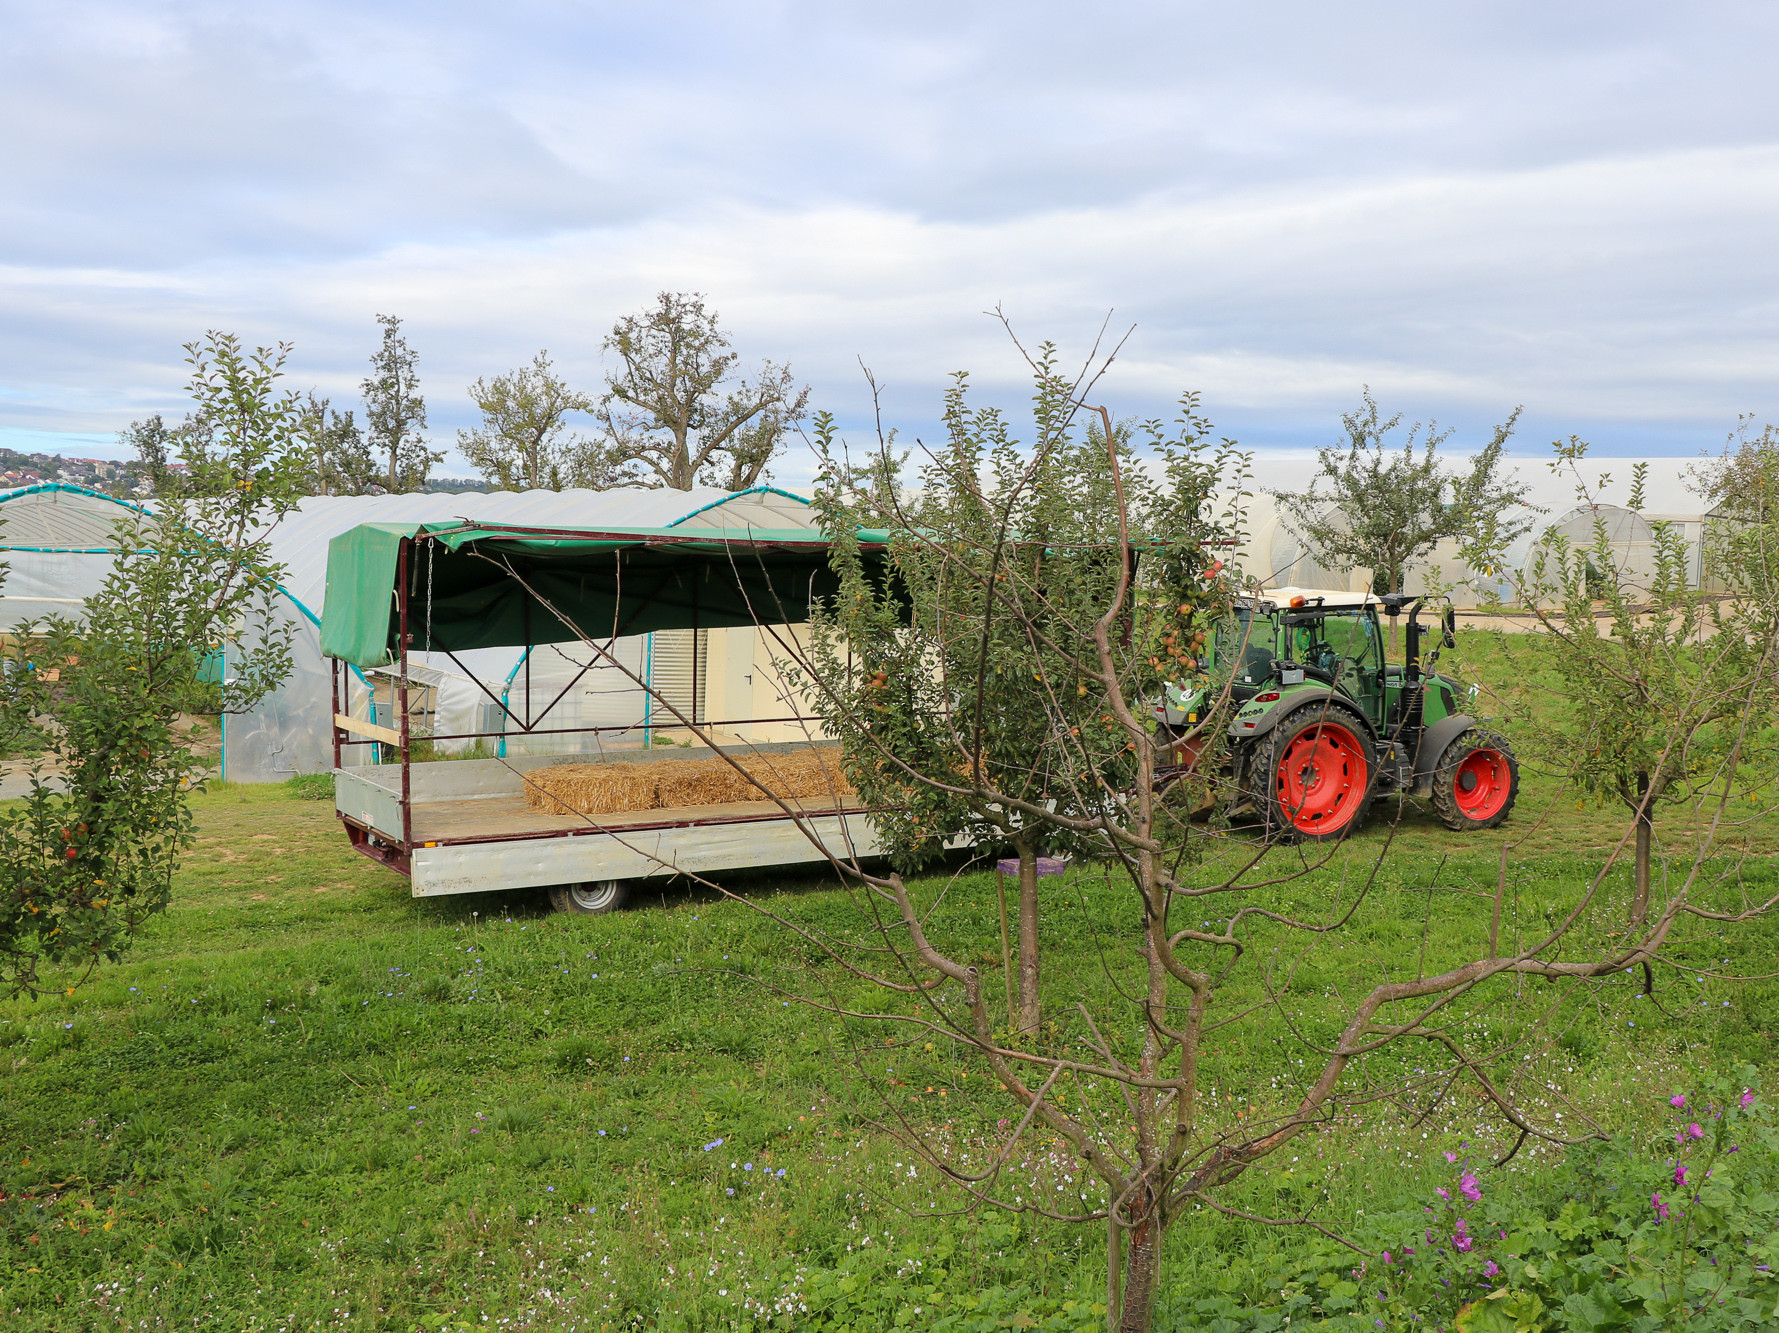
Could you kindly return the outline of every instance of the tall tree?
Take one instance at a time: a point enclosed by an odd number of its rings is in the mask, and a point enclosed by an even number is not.
[[[381,482],[390,493],[408,492],[423,486],[433,465],[443,459],[443,453],[427,450],[424,434],[427,422],[425,401],[420,391],[416,356],[401,333],[401,319],[391,315],[376,316],[384,330],[381,345],[371,358],[372,373],[362,381],[361,390],[365,405],[366,426],[371,448],[388,463]]]
[[[583,451],[578,470],[589,485],[639,485],[687,490],[700,483],[741,491],[761,480],[787,429],[804,417],[810,390],[797,386],[789,368],[764,362],[753,380],[735,378],[738,357],[702,294],[661,292],[653,309],[619,319],[602,348],[617,358],[595,412],[604,434]]]
[[[160,413],[156,413],[140,421],[134,421],[118,435],[119,443],[133,451],[137,468],[156,492],[162,491],[168,483],[170,458],[176,446],[177,427],[168,427]]]
[[[552,372],[547,351],[539,351],[532,364],[486,381],[478,379],[468,390],[482,414],[481,426],[458,432],[458,450],[483,476],[502,489],[559,489],[583,480],[579,475],[583,441],[566,433],[566,416],[572,412],[592,412],[594,404],[590,397],[569,387],[566,382]]]
[[[1474,539],[1482,529],[1487,545],[1503,548],[1531,528],[1531,519],[1510,517],[1507,511],[1524,506],[1530,488],[1500,475],[1501,462],[1521,409],[1516,408],[1465,472],[1449,471],[1437,451],[1453,432],[1415,423],[1398,451],[1391,448],[1387,437],[1401,424],[1400,413],[1385,421],[1368,387],[1363,390],[1363,409],[1342,415],[1346,444],[1318,450],[1318,470],[1306,491],[1273,493],[1288,523],[1325,564],[1372,569],[1374,592],[1403,592],[1408,567],[1444,538]]]
[[[307,460],[305,487],[310,493],[321,495],[358,495],[367,493],[378,480],[378,466],[351,410],[341,412],[331,408],[330,400],[311,391],[299,410],[296,437]]]

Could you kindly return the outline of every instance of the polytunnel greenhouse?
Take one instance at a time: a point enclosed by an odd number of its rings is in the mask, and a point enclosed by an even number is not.
[[[331,538],[365,522],[415,523],[467,518],[541,527],[675,527],[738,531],[816,527],[809,501],[773,487],[741,491],[640,489],[544,491],[308,498],[272,531],[273,558],[285,568],[281,602],[293,630],[293,671],[255,710],[223,719],[221,775],[230,782],[274,782],[331,768],[334,699],[318,633],[326,594],[327,549]],[[532,735],[510,722],[550,713],[551,728],[609,726],[613,744],[649,744],[671,730],[656,713],[650,690],[696,720],[766,716],[754,699],[782,691],[771,662],[772,648],[755,635],[703,629],[636,636],[615,641],[611,654],[650,689],[643,689],[618,667],[593,658],[578,642],[541,646],[528,652],[493,648],[460,655],[411,653],[409,689],[421,688],[420,721],[441,733],[489,732],[488,753],[544,753],[554,742],[546,730]],[[10,568],[0,595],[0,633],[50,614],[75,615],[109,570],[111,533],[118,518],[153,510],[82,488],[58,483],[0,491],[0,556]],[[391,707],[396,682],[384,674],[354,672],[342,710],[367,719]],[[478,682],[503,682],[494,698]]]

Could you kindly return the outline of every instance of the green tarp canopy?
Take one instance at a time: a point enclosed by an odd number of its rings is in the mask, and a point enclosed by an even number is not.
[[[390,664],[400,658],[400,574],[403,545],[407,545],[408,631],[411,651],[449,651],[570,641],[582,634],[596,641],[657,630],[795,623],[809,620],[810,602],[833,595],[838,583],[829,566],[827,538],[807,530],[747,530],[745,535],[644,528],[581,531],[460,522],[426,524],[365,524],[331,539],[321,639],[323,654],[366,668]],[[856,536],[869,554],[881,555],[889,534],[861,529]]]

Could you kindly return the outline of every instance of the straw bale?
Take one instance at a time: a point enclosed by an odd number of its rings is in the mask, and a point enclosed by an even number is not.
[[[805,748],[788,752],[747,756],[739,761],[752,780],[753,790],[747,799],[759,799],[762,793],[783,798],[821,798],[854,793],[855,789],[842,772],[838,751]]]
[[[747,777],[722,758],[564,765],[532,770],[523,790],[528,804],[552,814],[604,814],[780,798],[823,798],[854,793],[855,789],[845,778],[837,751],[806,748],[782,753],[736,756]]]
[[[666,761],[657,789],[660,807],[672,808],[754,800],[758,796],[730,764],[719,758],[703,760]]]
[[[651,809],[658,806],[658,785],[662,770],[673,766],[669,763],[659,761],[647,763],[573,764],[534,770],[527,776],[524,791],[527,803],[551,814],[601,814]]]

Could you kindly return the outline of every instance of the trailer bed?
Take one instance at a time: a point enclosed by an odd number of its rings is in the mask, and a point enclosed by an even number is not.
[[[408,875],[414,897],[624,879],[628,880],[826,861],[829,854],[846,859],[880,854],[879,844],[858,798],[743,801],[596,815],[554,814],[529,804],[522,795],[526,772],[556,764],[710,758],[713,750],[695,749],[614,751],[488,760],[439,761],[409,765],[407,800],[403,802],[401,765],[356,766],[336,768],[336,810],[358,851]],[[797,747],[761,744],[747,749],[753,754]]]

